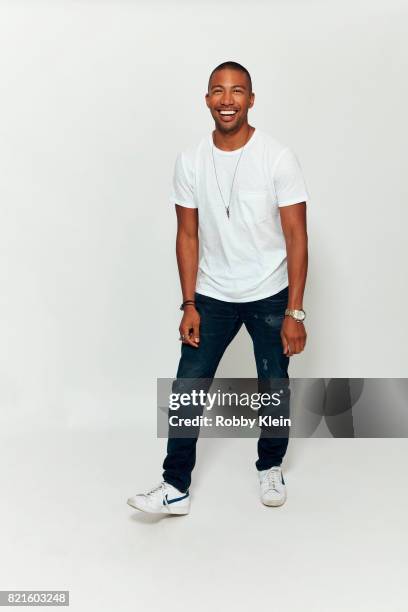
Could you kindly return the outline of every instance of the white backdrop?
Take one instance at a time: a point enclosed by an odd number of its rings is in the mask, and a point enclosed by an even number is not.
[[[167,200],[176,152],[194,142],[214,127],[204,99],[209,73],[220,62],[232,59],[245,65],[251,72],[256,99],[249,121],[294,148],[300,160],[311,197],[308,213],[310,264],[306,299],[308,342],[306,351],[291,360],[291,376],[407,377],[407,323],[403,311],[408,300],[405,269],[407,258],[406,110],[408,103],[406,72],[407,49],[406,28],[407,9],[400,0],[337,2],[222,2],[218,3],[54,2],[2,2],[0,6],[0,253],[0,379],[1,425],[11,428],[146,426],[154,430],[156,377],[174,377],[180,352],[178,333],[181,296],[175,254],[175,210]],[[256,376],[250,340],[244,327],[224,356],[216,376]]]

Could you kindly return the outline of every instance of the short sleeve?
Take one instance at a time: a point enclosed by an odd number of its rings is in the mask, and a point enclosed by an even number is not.
[[[305,182],[300,164],[295,153],[287,146],[280,155],[276,163],[273,174],[273,181],[279,207],[298,203],[310,200],[310,197]]]
[[[174,204],[177,204],[189,208],[197,208],[197,207],[194,201],[193,184],[193,173],[187,160],[185,155],[181,151],[178,155],[176,159],[170,196],[169,200]]]

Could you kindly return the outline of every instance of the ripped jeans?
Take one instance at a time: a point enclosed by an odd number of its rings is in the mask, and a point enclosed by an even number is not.
[[[255,301],[241,303],[223,301],[195,292],[196,307],[200,315],[200,342],[198,348],[185,344],[181,344],[181,355],[176,378],[200,378],[213,379],[219,363],[226,349],[242,326],[244,324],[252,339],[258,379],[273,378],[288,379],[289,357],[283,354],[283,349],[280,333],[288,300],[288,286],[275,295]],[[191,482],[191,474],[196,461],[196,448],[197,438],[178,438],[169,436],[167,447],[167,455],[163,463],[163,479],[181,491],[187,491]],[[263,470],[280,465],[288,447],[288,437],[267,437],[261,432],[257,445],[258,457],[255,465],[258,470]]]

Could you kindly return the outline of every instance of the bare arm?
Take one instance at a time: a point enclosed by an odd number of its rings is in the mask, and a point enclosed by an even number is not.
[[[196,282],[198,267],[198,252],[199,248],[198,231],[198,213],[197,209],[188,208],[176,204],[177,224],[176,253],[180,280],[183,298],[183,302],[187,300],[194,300]],[[200,318],[198,312],[193,305],[186,305],[181,323],[179,328],[180,334],[185,336],[183,343],[197,347],[199,340],[199,326]]]
[[[303,309],[303,298],[307,274],[308,260],[308,245],[306,218],[306,202],[285,206],[279,208],[282,227],[286,243],[289,287],[288,308],[293,309]],[[303,350],[306,342],[306,332],[303,324],[296,321],[291,317],[285,317],[281,332],[284,353],[290,356]]]
[[[198,267],[198,249],[199,245],[198,236],[198,213],[197,209],[188,208],[176,204],[177,224],[176,251],[177,260],[183,299],[183,301],[194,298],[195,287]]]

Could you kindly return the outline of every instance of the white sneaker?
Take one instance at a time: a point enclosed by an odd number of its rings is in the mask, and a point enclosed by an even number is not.
[[[268,506],[281,506],[286,500],[286,489],[281,468],[280,466],[275,466],[267,470],[258,471],[260,481],[261,499],[262,503]]]
[[[190,509],[190,501],[189,492],[183,493],[163,480],[159,485],[155,487],[146,494],[138,494],[128,499],[127,504],[134,508],[145,512],[154,513],[177,514],[188,514]]]

